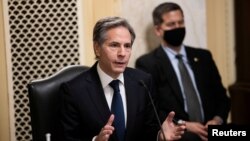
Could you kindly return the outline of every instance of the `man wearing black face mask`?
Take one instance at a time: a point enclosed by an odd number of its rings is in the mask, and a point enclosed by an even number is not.
[[[207,140],[207,131],[208,125],[215,125],[226,124],[227,119],[230,108],[230,101],[226,94],[226,91],[222,84],[220,75],[211,54],[208,50],[190,47],[183,44],[186,30],[185,29],[184,16],[183,11],[179,5],[169,2],[165,2],[156,7],[153,12],[153,18],[156,35],[161,39],[161,45],[151,52],[138,58],[136,62],[136,68],[141,69],[149,73],[153,76],[157,90],[156,103],[161,120],[165,119],[170,111],[175,111],[177,119],[186,121],[187,132],[183,135],[182,139],[186,141],[192,141]]]

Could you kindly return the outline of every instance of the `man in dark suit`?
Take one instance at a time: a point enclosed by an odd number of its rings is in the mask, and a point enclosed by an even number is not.
[[[210,52],[208,50],[195,48],[183,45],[182,43],[185,36],[185,30],[184,15],[180,6],[174,3],[167,2],[161,4],[154,9],[153,13],[153,17],[155,32],[161,41],[161,45],[151,52],[140,57],[136,61],[136,67],[149,73],[152,75],[155,82],[157,91],[156,94],[156,99],[159,112],[161,119],[164,119],[170,111],[175,111],[177,119],[185,120],[186,122],[187,131],[182,138],[184,140],[207,140],[207,129],[208,125],[219,125],[227,122],[227,119],[230,108],[229,98],[227,97],[225,88],[223,87],[220,76],[215,63]]]
[[[90,69],[68,82],[62,85],[62,94],[64,95],[61,112],[62,116],[61,122],[63,127],[64,135],[64,139],[68,141],[124,141],[133,141],[146,140],[150,141],[159,139],[160,140],[164,140],[164,134],[167,140],[172,140],[179,139],[184,132],[185,128],[185,123],[180,125],[176,125],[172,122],[175,113],[171,112],[162,125],[163,132],[165,133],[159,132],[160,127],[157,126],[152,105],[151,105],[146,89],[138,82],[143,81],[151,91],[152,85],[152,81],[150,75],[140,70],[129,68],[127,66],[132,50],[132,45],[135,38],[135,34],[132,28],[125,19],[117,17],[109,17],[99,20],[95,25],[93,33],[94,50],[97,60],[97,61]]]

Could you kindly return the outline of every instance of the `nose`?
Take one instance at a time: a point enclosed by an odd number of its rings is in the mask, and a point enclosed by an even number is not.
[[[121,46],[118,51],[118,55],[121,56],[125,56],[125,51],[126,53],[125,48],[124,46]]]
[[[175,28],[179,28],[183,26],[182,25],[178,23],[176,23],[175,26]]]

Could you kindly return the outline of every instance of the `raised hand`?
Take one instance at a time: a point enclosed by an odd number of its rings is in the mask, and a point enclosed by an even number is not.
[[[112,114],[108,120],[107,124],[103,127],[98,135],[97,137],[96,135],[95,141],[108,141],[111,134],[113,134],[114,128],[112,125],[114,120],[114,115]]]
[[[163,123],[162,126],[163,131],[167,141],[176,140],[180,139],[181,137],[181,135],[183,135],[185,131],[186,127],[186,125],[184,121],[180,123],[179,123],[176,125],[173,121],[173,119],[175,114],[173,111],[169,113],[166,119]],[[159,139],[162,141],[164,141],[164,137],[162,133],[160,133],[160,135]]]

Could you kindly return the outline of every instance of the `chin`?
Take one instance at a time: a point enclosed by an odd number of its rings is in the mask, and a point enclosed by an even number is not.
[[[121,67],[123,68],[116,68],[115,67],[114,72],[119,73],[123,73],[125,71],[125,67]]]

